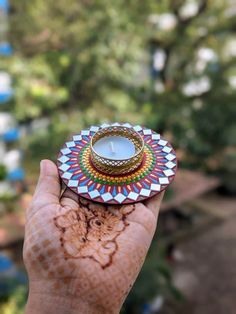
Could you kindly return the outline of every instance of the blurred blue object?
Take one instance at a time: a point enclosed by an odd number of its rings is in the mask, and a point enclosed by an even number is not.
[[[12,262],[7,256],[0,254],[0,277],[1,275],[1,274],[6,272],[7,271],[11,270],[12,266],[13,268],[13,264]]]
[[[9,43],[5,42],[4,43],[0,43],[0,55],[7,56],[8,56],[12,55],[13,51],[12,47]]]
[[[22,168],[18,168],[8,173],[7,178],[8,180],[13,182],[16,181],[22,181],[24,179],[25,175],[25,173],[23,169]]]
[[[151,308],[149,304],[145,303],[146,304],[143,304],[142,312],[140,313],[145,314],[149,314],[152,312],[150,310]]]
[[[151,68],[151,76],[153,80],[157,79],[160,75],[160,71],[157,70],[152,67]]]
[[[9,1],[7,0],[0,0],[0,9],[4,10],[3,11],[7,13],[9,10]]]
[[[18,282],[22,284],[24,284],[28,283],[28,278],[25,272],[20,272],[20,271],[18,272],[16,277]]]
[[[20,285],[24,284],[24,286],[27,282],[27,276],[25,272],[19,270],[12,260],[5,255],[4,254],[0,254],[0,297],[6,297],[10,295],[14,290],[16,288]]]
[[[17,128],[13,128],[15,129],[12,129],[3,134],[3,140],[8,143],[9,142],[13,142],[18,140],[20,136],[19,129]]]
[[[3,103],[4,103],[8,102],[11,98],[13,94],[12,92],[7,92],[9,93],[0,93],[0,104]]]

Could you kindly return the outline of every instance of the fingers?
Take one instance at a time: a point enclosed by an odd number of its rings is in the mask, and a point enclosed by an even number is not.
[[[148,234],[152,237],[155,231],[159,211],[162,199],[164,195],[164,192],[161,192],[161,193],[143,202],[140,202],[133,205],[134,209],[131,213],[127,215],[127,220],[138,224],[145,228]],[[132,205],[124,205],[122,209],[122,212],[127,212]]]
[[[158,217],[159,212],[162,200],[164,196],[165,191],[162,191],[162,192],[154,196],[149,199],[147,199],[144,203],[146,206],[147,207],[151,210],[156,217]]]
[[[76,208],[77,210],[78,206],[78,195],[73,192],[73,191],[68,188],[66,188],[61,197],[61,198],[60,202],[62,206],[68,206],[72,208],[72,209]]]
[[[39,207],[45,206],[51,204],[59,204],[60,191],[61,189],[58,172],[56,165],[51,161],[49,160],[42,160],[40,164],[40,174],[37,186],[34,194],[33,201],[34,206]]]

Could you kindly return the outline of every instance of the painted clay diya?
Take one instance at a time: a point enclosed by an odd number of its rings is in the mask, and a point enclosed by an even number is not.
[[[128,204],[142,201],[155,195],[166,189],[169,184],[173,181],[177,168],[177,161],[175,152],[170,144],[157,133],[150,129],[137,125],[115,123],[109,125],[93,126],[75,135],[68,141],[64,145],[60,151],[57,162],[60,176],[67,187],[79,195],[87,199],[97,202],[111,204]]]

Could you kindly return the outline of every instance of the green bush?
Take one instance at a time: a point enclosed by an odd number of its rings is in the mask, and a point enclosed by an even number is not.
[[[2,164],[0,164],[0,181],[4,180],[5,179],[7,175],[7,171],[6,167]]]

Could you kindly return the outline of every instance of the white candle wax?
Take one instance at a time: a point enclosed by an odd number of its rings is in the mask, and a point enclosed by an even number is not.
[[[133,142],[125,137],[119,136],[107,136],[98,140],[93,146],[94,149],[97,154],[103,157],[112,159],[117,160],[127,159],[132,157],[135,153],[135,145],[132,143]]]

